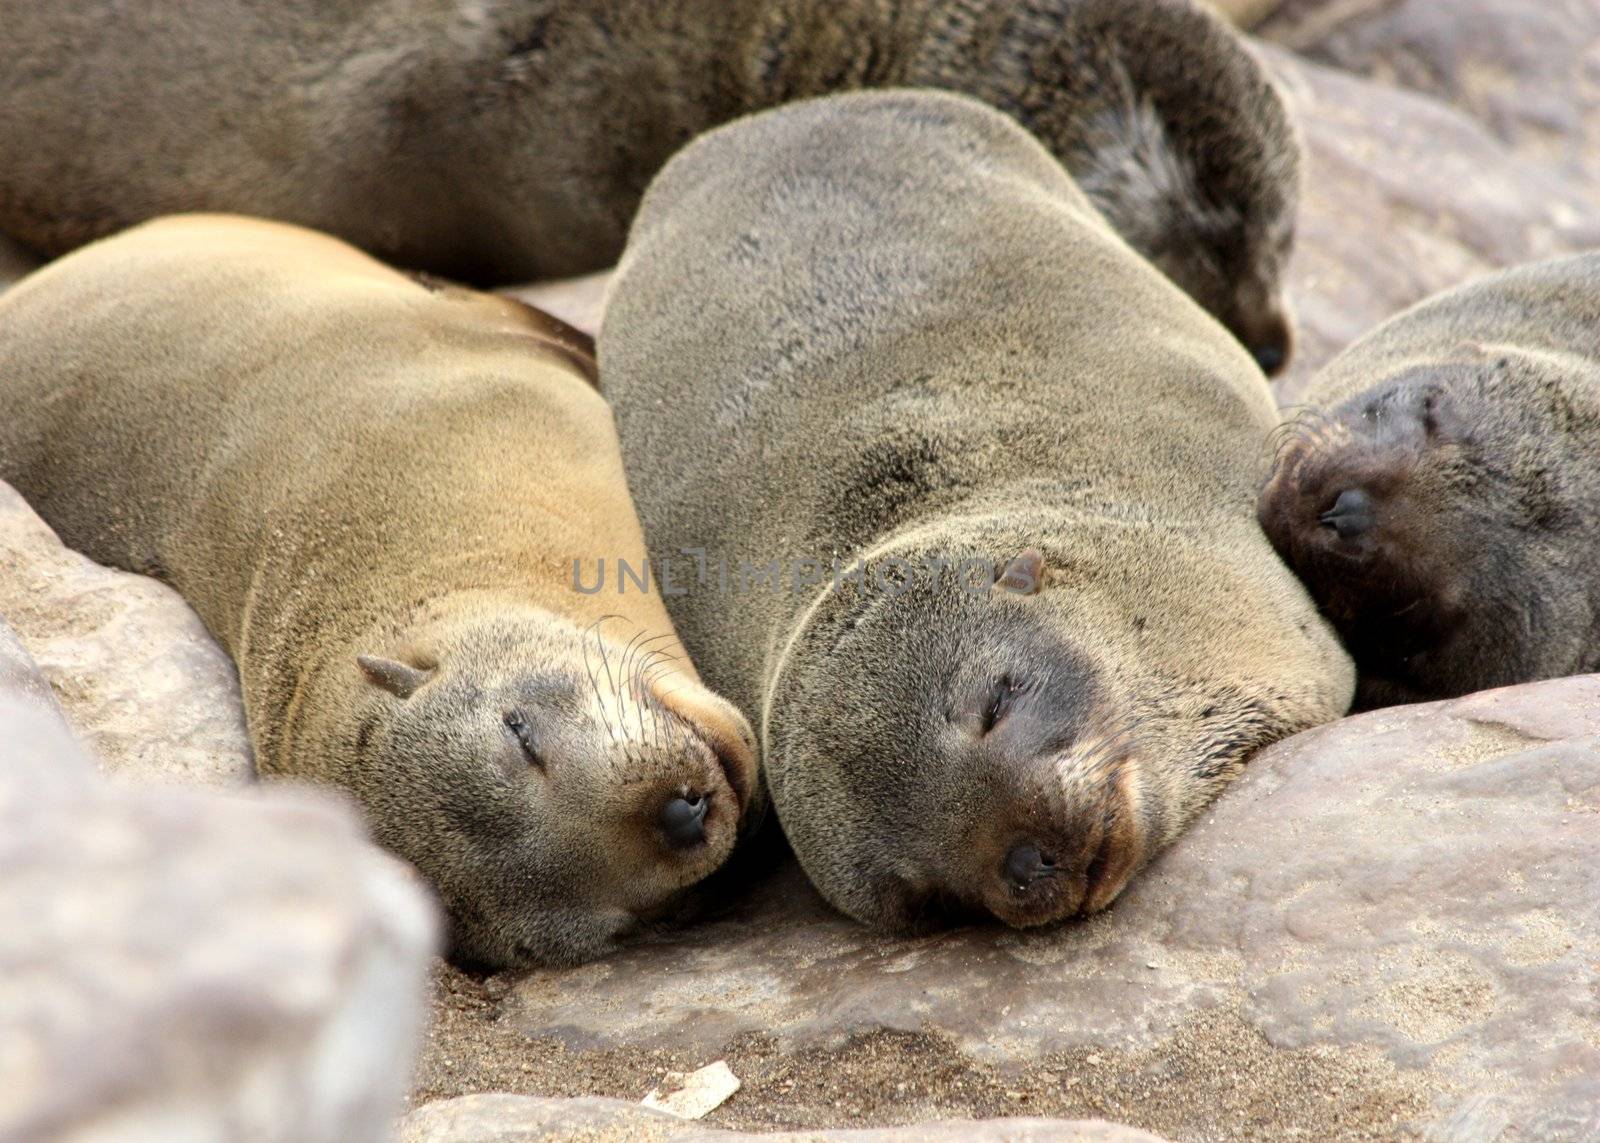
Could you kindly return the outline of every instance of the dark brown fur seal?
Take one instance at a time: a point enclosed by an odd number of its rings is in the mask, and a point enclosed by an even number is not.
[[[574,592],[572,561],[644,557],[609,412],[573,359],[588,359],[579,336],[518,303],[457,289],[430,290],[330,238],[279,224],[203,216],[159,221],[93,245],[33,275],[0,300],[0,471],[70,544],[100,561],[159,576],[181,591],[236,660],[260,773],[332,783],[356,795],[378,840],[416,865],[436,887],[450,915],[454,954],[487,965],[574,961],[596,955],[726,859],[755,790],[751,734],[743,717],[701,685],[686,662],[667,657],[672,631],[658,595]]]
[[[927,91],[844,95],[790,105],[708,133],[672,160],[647,195],[611,292],[598,348],[652,554],[693,586],[667,604],[705,677],[756,716],[774,808],[805,869],[831,903],[860,920],[900,928],[975,911],[1026,926],[1100,908],[1232,778],[1255,748],[1344,711],[1354,672],[1305,592],[1271,551],[1252,511],[1275,413],[1260,372],[1231,336],[1116,237],[1048,152],[1009,119],[971,99]]]
[[[1370,706],[1453,696],[1493,686],[1600,670],[1600,253],[1525,266],[1484,278],[1421,303],[1363,338],[1319,373],[1305,394],[1309,406],[1291,421],[1259,504],[1262,526],[1340,632],[1360,668],[1358,703]]]
[[[484,285],[579,274],[614,263],[645,185],[675,149],[707,128],[788,100],[862,87],[927,86],[972,94],[1012,115],[1050,146],[1120,233],[1236,333],[1270,372],[1288,356],[1290,336],[1281,283],[1298,197],[1298,147],[1282,102],[1262,66],[1221,18],[1190,0],[452,0],[229,0],[225,3],[0,0],[8,66],[0,70],[0,230],[55,253],[162,212],[227,209],[329,230],[393,262]]]

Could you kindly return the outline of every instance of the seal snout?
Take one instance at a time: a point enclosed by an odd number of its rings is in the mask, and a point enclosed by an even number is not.
[[[1339,493],[1331,507],[1318,516],[1319,523],[1336,532],[1340,540],[1355,540],[1372,528],[1374,520],[1374,507],[1371,495],[1361,488],[1347,488]]]
[[[1013,846],[1007,853],[1003,867],[1004,875],[1018,892],[1026,892],[1040,879],[1052,876],[1058,871],[1054,856],[1044,852],[1030,841]]]
[[[1250,303],[1239,305],[1224,323],[1233,331],[1264,373],[1272,377],[1281,372],[1292,356],[1294,338],[1292,322],[1282,301],[1263,298],[1264,291],[1250,291]]]
[[[659,816],[660,825],[670,843],[677,848],[687,848],[703,844],[706,839],[705,823],[711,800],[711,794],[687,792],[672,797],[666,801]]]

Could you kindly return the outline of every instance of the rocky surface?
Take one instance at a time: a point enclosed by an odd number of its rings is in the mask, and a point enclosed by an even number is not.
[[[1278,387],[1281,401],[1292,404],[1315,369],[1370,328],[1425,296],[1498,268],[1600,245],[1600,199],[1593,194],[1594,182],[1556,166],[1529,161],[1468,113],[1432,98],[1305,61],[1271,46],[1263,49],[1281,81],[1306,143],[1305,185],[1296,252],[1290,271],[1290,296],[1297,315],[1298,338],[1294,360]]]
[[[756,1139],[795,1143],[1086,1143],[1163,1143],[1150,1133],[1100,1121],[1074,1121],[1021,1118],[982,1121],[960,1120],[895,1128],[750,1134],[706,1127],[617,1100],[593,1098],[555,1099],[497,1094],[472,1096],[436,1102],[414,1112],[401,1121],[399,1143],[517,1143],[581,1141],[585,1143],[625,1143],[670,1140],[674,1143],[730,1143]]]
[[[0,1138],[375,1140],[386,1138],[404,1085],[420,1020],[423,977],[436,938],[432,907],[409,873],[367,843],[344,808],[305,795],[252,798],[186,790],[118,791],[100,784],[17,642],[0,626],[0,1024]]]
[[[233,664],[179,595],[155,580],[103,567],[66,548],[12,488],[0,483],[0,613],[43,670],[73,727],[85,740],[109,777],[126,782],[172,781],[235,786],[251,778],[251,756]]]
[[[1365,330],[1427,295],[1493,269],[1600,245],[1600,199],[1592,192],[1600,177],[1600,2],[1586,0],[1288,0],[1254,30],[1289,94],[1308,146],[1306,194],[1290,291],[1299,311],[1301,342],[1294,366],[1280,385],[1282,398],[1292,403],[1312,370]]]
[[[1479,122],[1527,162],[1586,178],[1591,186],[1600,176],[1600,4],[1593,0],[1415,0],[1283,0],[1257,33],[1309,59],[1395,87],[1421,93],[1453,106]]]
[[[597,334],[604,309],[605,293],[611,277],[611,271],[603,271],[576,278],[536,283],[503,289],[499,292],[544,310],[592,336]]]
[[[1575,1139],[1600,1134],[1600,675],[1367,714],[1298,736],[1259,755],[1240,782],[1104,916],[1035,934],[980,928],[912,940],[883,939],[829,912],[790,867],[723,918],[583,968],[486,982],[475,1018],[441,1021],[422,1070],[435,1095],[452,1095],[445,1061],[464,1059],[476,1081],[541,1094],[608,1094],[638,1099],[659,1071],[727,1058],[745,1086],[707,1120],[726,1127],[818,1127],[1011,1113],[1116,1119],[1180,1140],[1445,1138]],[[471,1056],[473,1021],[495,1028],[487,1075]]]

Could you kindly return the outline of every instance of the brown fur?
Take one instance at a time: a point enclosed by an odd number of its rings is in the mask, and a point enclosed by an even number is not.
[[[1115,236],[1057,163],[1015,123],[967,97],[906,92],[839,96],[787,106],[708,133],[670,162],[647,195],[613,287],[598,347],[652,554],[692,587],[667,603],[705,678],[758,717],[768,780],[781,823],[808,873],[833,904],[861,920],[900,928],[974,911],[1026,926],[1101,907],[1231,779],[1256,747],[1342,713],[1354,681],[1348,659],[1252,518],[1274,412],[1262,375],[1232,337]],[[985,573],[976,592],[926,562],[935,557]],[[831,561],[868,567],[867,586],[832,581]],[[1009,866],[1032,850],[1040,857],[1024,890]],[[778,560],[775,590],[739,572]],[[871,587],[880,572],[904,593]]]
[[[1115,228],[1254,349],[1269,371],[1288,357],[1289,329],[1281,283],[1298,201],[1298,148],[1281,100],[1261,65],[1223,21],[1192,0],[323,0],[229,0],[225,3],[0,0],[8,66],[0,72],[0,229],[55,253],[162,212],[233,210],[319,227],[398,263],[485,285],[581,273],[613,263],[647,182],[678,147],[709,127],[789,100],[862,87],[927,86],[973,94],[1019,119],[1062,159]]]
[[[1430,299],[1376,329],[1319,373],[1305,394],[1308,405],[1289,421],[1259,508],[1263,527],[1344,637],[1361,672],[1357,701],[1364,706],[1446,697],[1493,686],[1600,669],[1600,255],[1590,254],[1508,270]]]
[[[457,289],[429,290],[333,239],[279,224],[199,215],[156,222],[91,246],[36,273],[0,300],[0,471],[71,545],[103,562],[161,577],[181,591],[236,660],[260,773],[332,783],[356,795],[378,840],[421,868],[448,906],[457,956],[493,964],[576,960],[599,953],[725,859],[755,791],[749,726],[672,654],[672,628],[657,595],[583,595],[572,590],[572,559],[643,557],[608,408],[570,359],[582,342],[521,304]],[[703,845],[670,847],[656,823],[663,803],[691,788],[712,798]]]

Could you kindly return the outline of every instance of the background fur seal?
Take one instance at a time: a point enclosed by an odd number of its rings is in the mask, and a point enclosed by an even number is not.
[[[1600,670],[1600,253],[1513,268],[1439,295],[1394,318],[1352,346],[1317,375],[1305,394],[1310,407],[1291,423],[1260,502],[1261,525],[1342,634],[1360,670],[1358,702],[1367,706],[1445,697],[1499,685]]]
[[[1188,0],[525,0],[493,4],[407,0],[232,0],[224,4],[0,1],[8,64],[0,73],[0,229],[54,253],[160,213],[226,209],[300,223],[335,233],[389,260],[483,285],[578,274],[612,264],[646,184],[675,149],[706,128],[788,100],[860,87],[927,86],[973,94],[1014,116],[1053,149],[1117,230],[1243,339],[1270,372],[1288,356],[1289,332],[1281,286],[1298,197],[1298,148],[1283,105],[1264,69],[1221,18]]]
[[[728,704],[703,688],[686,662],[666,659],[672,629],[657,595],[574,592],[572,559],[643,558],[608,409],[575,364],[573,335],[519,303],[458,290],[431,291],[332,239],[278,224],[198,216],[157,222],[94,245],[35,274],[0,300],[0,469],[68,543],[100,561],[160,576],[181,591],[237,661],[259,771],[341,785],[360,799],[377,839],[421,868],[448,906],[456,956],[495,965],[588,958],[726,858],[755,785],[749,726]]]
[[[1271,551],[1252,514],[1274,410],[1259,370],[1226,332],[1118,240],[1045,150],[1011,121],[970,98],[896,91],[796,103],[708,133],[672,160],[648,193],[612,290],[600,338],[602,372],[654,558],[707,574],[668,606],[705,677],[756,716],[774,807],[805,869],[832,904],[860,920],[899,927],[974,908],[1021,926],[1101,907],[1268,741],[1340,715],[1350,698],[1353,670],[1304,591]],[[829,580],[835,559],[846,575],[864,560],[866,586]],[[744,574],[777,561],[779,583]],[[999,564],[1011,589],[988,587]],[[985,572],[975,592],[961,573]]]

